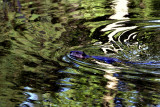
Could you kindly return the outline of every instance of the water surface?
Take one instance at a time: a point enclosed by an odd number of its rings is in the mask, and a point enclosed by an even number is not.
[[[157,0],[145,0],[141,1],[129,0],[86,0],[37,0],[33,1],[25,0],[0,0],[0,82],[0,106],[5,107],[85,107],[160,107],[160,65],[127,64],[119,63],[109,64],[93,59],[76,59],[70,56],[68,52],[75,50],[83,51],[89,55],[112,57],[122,60],[137,62],[156,62],[160,61],[160,15],[159,8],[160,2]]]

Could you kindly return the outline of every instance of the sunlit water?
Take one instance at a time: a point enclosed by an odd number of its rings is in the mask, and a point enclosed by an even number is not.
[[[44,0],[34,1],[24,0],[0,0],[0,100],[0,107],[160,107],[160,19],[160,15],[159,8],[160,2],[157,0],[143,0],[142,2],[133,0],[129,1],[125,0]],[[89,55],[112,57],[122,60],[137,62],[142,62],[146,63],[151,61],[157,63],[152,65],[138,64],[128,64],[120,63],[108,64],[102,61],[99,61],[92,58],[86,59],[76,59],[70,56],[69,52],[73,50],[78,50],[83,51]]]

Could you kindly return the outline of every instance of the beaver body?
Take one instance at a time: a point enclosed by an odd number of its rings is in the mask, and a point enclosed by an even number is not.
[[[134,62],[128,61],[120,60],[116,58],[107,57],[99,56],[90,56],[81,51],[71,51],[70,54],[70,56],[77,58],[85,59],[88,58],[93,58],[97,60],[103,61],[109,64],[116,63],[116,62],[128,64],[136,64],[151,65],[160,65],[160,62]]]

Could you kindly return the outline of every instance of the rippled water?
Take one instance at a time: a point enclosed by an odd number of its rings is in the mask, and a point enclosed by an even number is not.
[[[32,1],[28,0],[0,0],[0,100],[0,107],[75,107],[156,107],[160,107],[160,33],[160,15],[159,8],[160,2],[157,0],[144,0],[140,1],[130,0],[63,0],[36,0]],[[86,59],[77,59],[70,56],[69,52],[75,50],[83,51],[88,55],[112,57],[127,61],[147,63],[148,62],[157,62],[157,64],[148,65],[142,64],[130,64],[118,63],[108,64],[102,61],[99,61],[92,58]]]

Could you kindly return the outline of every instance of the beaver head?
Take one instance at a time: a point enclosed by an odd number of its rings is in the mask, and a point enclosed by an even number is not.
[[[90,57],[83,52],[81,51],[71,51],[70,53],[70,57],[71,56],[78,58],[85,59],[83,58],[88,58]]]

